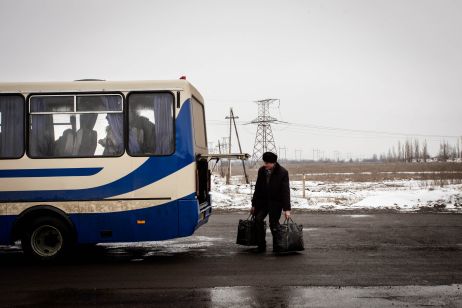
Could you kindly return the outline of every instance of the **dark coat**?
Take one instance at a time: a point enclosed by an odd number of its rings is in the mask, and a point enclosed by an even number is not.
[[[276,162],[273,169],[273,172],[270,177],[269,185],[266,184],[266,172],[264,166],[259,169],[254,193],[252,199],[252,206],[256,208],[273,206],[279,208],[281,208],[286,211],[291,209],[289,179],[288,171]]]

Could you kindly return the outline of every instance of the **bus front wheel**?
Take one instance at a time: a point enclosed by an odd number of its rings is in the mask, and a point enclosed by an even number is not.
[[[56,260],[64,256],[70,247],[71,235],[71,230],[63,221],[55,217],[49,216],[51,217],[39,217],[31,221],[31,222],[25,229],[21,238],[21,244],[24,252],[27,256],[37,260],[44,261]]]

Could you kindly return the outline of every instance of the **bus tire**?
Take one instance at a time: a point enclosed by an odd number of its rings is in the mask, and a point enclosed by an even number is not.
[[[50,261],[63,258],[72,246],[72,235],[71,228],[63,220],[53,216],[39,216],[39,217],[32,219],[28,225],[24,227],[21,238],[21,242],[22,248],[26,256],[39,261]]]

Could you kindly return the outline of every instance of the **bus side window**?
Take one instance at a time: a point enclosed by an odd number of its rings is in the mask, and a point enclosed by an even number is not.
[[[124,153],[123,118],[123,103],[122,96],[118,94],[99,95],[95,94],[82,94],[70,95],[38,95],[30,97],[29,155],[37,158],[56,157],[85,157],[108,156],[119,156]]]
[[[205,149],[207,148],[206,130],[205,121],[204,107],[197,99],[193,97],[192,100],[192,109],[193,119],[194,133],[195,143],[197,147]]]
[[[19,158],[23,155],[24,149],[24,98],[19,95],[1,95],[0,98],[0,158]]]
[[[169,155],[173,153],[174,149],[174,130],[173,109],[174,99],[172,93],[131,93],[128,97],[128,124],[129,128],[128,145],[128,154],[135,156],[164,155]]]

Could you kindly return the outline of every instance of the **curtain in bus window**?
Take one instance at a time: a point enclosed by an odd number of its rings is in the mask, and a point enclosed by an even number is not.
[[[153,104],[154,108],[156,140],[156,149],[155,154],[162,155],[167,155],[172,153],[174,148],[173,121],[173,112],[172,108],[173,104],[172,97],[170,94],[156,94],[154,98]]]
[[[53,115],[49,114],[43,114],[38,115],[31,115],[30,118],[29,145],[29,152],[31,156],[38,157],[48,157],[53,156],[55,149],[55,138],[53,122]],[[46,110],[46,103],[44,98],[36,97],[34,100],[34,104],[37,112],[42,112],[40,111]]]
[[[106,117],[109,125],[106,129],[107,134],[105,139],[100,142],[104,147],[103,155],[107,156],[110,155],[120,155],[124,152],[123,127],[123,113],[108,113]],[[105,106],[107,110],[117,110],[117,108],[120,108],[121,104],[120,100],[121,100],[120,96],[104,96],[102,99]]]
[[[24,107],[23,98],[19,96],[0,96],[0,158],[17,158],[22,156],[24,149]]]

